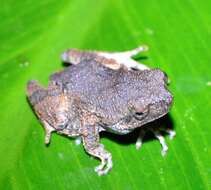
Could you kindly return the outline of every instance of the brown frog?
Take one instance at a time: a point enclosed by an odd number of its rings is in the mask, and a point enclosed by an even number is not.
[[[100,142],[100,131],[107,131],[123,135],[129,133],[135,129],[155,120],[163,116],[168,113],[172,103],[172,95],[167,89],[167,77],[160,69],[151,69],[135,61],[131,57],[142,51],[147,50],[146,46],[142,46],[133,50],[125,52],[115,52],[115,53],[91,51],[84,51],[73,49],[67,50],[62,56],[63,61],[72,64],[65,69],[50,76],[50,81],[47,88],[42,87],[37,81],[29,81],[27,87],[27,96],[37,115],[44,127],[46,132],[45,141],[46,145],[50,142],[51,132],[56,131],[57,133],[66,135],[70,137],[81,137],[86,152],[95,157],[101,159],[101,164],[94,169],[100,175],[106,174],[112,167],[112,156],[104,147]],[[163,153],[167,152],[167,145],[157,129],[155,133],[163,147]],[[142,130],[136,144],[137,150],[141,146],[144,133]],[[176,134],[172,131],[168,131],[172,137]]]

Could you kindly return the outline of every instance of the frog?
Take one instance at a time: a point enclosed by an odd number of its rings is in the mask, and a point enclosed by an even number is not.
[[[136,148],[140,150],[146,130],[142,130],[143,126],[156,120],[167,114],[172,106],[173,99],[173,95],[168,89],[168,77],[164,72],[156,68],[150,68],[132,58],[134,56],[148,49],[148,46],[140,46],[137,48],[122,52],[111,52],[70,49],[67,50],[61,55],[62,61],[69,65],[64,70],[53,73],[49,78],[49,82],[47,87],[42,86],[37,80],[30,80],[27,84],[27,97],[35,113],[45,129],[45,143],[49,145],[52,132],[53,132],[73,138],[80,138],[83,144],[85,151],[90,155],[97,158],[101,161],[100,165],[95,167],[95,171],[100,176],[108,173],[113,168],[112,155],[104,146],[100,141],[100,133],[103,131],[120,135],[125,135],[139,128],[141,129],[136,143]],[[158,130],[154,127],[152,131],[161,143],[163,156],[167,152],[168,148],[164,138]],[[173,139],[176,133],[172,130],[166,130]]]

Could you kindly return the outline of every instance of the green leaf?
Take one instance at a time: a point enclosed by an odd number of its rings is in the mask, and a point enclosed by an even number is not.
[[[211,57],[211,1],[196,0],[148,1],[133,0],[129,1],[113,0],[62,0],[28,1],[2,0],[0,10],[0,128],[0,189],[116,189],[124,190],[135,189],[211,189],[211,122],[210,118],[211,110],[211,87],[208,83],[211,79],[210,61]],[[99,50],[119,51],[131,49],[141,44],[148,44],[151,50],[143,55],[149,58],[143,60],[144,64],[164,70],[169,76],[171,80],[170,88],[174,96],[174,104],[170,113],[174,127],[177,133],[175,140],[171,141],[165,137],[170,149],[166,157],[160,155],[161,148],[157,140],[153,139],[145,142],[141,150],[137,151],[132,143],[124,143],[125,137],[103,138],[102,142],[113,155],[113,169],[108,175],[100,177],[93,171],[94,166],[99,165],[99,161],[91,158],[85,153],[82,146],[76,146],[73,140],[54,134],[51,145],[47,148],[44,144],[44,131],[30,107],[26,99],[25,91],[27,80],[36,79],[47,85],[49,75],[54,72],[63,68],[60,59],[61,53],[68,48],[94,49]]]

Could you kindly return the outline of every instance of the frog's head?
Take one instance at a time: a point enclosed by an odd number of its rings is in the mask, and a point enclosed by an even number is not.
[[[134,116],[136,119],[140,121],[141,125],[155,120],[163,116],[168,113],[170,108],[172,104],[173,97],[169,90],[167,89],[168,81],[167,75],[165,73],[158,69],[154,69],[150,70],[146,70],[140,73],[142,83],[139,88],[140,89],[135,101],[133,101],[133,109],[135,113]]]
[[[45,142],[47,145],[50,141],[50,136],[52,131],[56,131],[59,132],[63,130],[67,127],[69,119],[68,116],[68,98],[65,93],[60,86],[54,84],[50,84],[47,89],[44,88],[40,85],[39,85],[37,81],[29,81],[27,85],[27,93],[28,99],[34,110],[37,116],[43,125],[45,129],[46,133]]]

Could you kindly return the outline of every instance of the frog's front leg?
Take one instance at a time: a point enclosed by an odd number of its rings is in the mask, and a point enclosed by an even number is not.
[[[48,122],[43,121],[45,132],[45,144],[48,145],[50,143],[51,135],[52,132],[56,130],[47,123]]]
[[[86,126],[85,131],[86,132],[82,135],[82,139],[84,147],[87,153],[88,153],[93,156],[98,158],[101,160],[101,164],[95,168],[95,170],[98,174],[99,175],[104,175],[108,173],[112,168],[112,157],[110,152],[106,151],[103,145],[99,143],[100,138],[99,134],[98,127],[89,125],[91,126]]]
[[[145,128],[140,128],[139,136],[138,137],[136,143],[136,149],[140,149],[142,145],[144,136],[145,136],[146,132],[151,131],[159,141],[162,147],[161,153],[163,157],[164,156],[165,156],[168,150],[168,147],[165,140],[163,135],[161,134],[161,130],[162,131],[168,134],[170,139],[172,140],[175,137],[176,133],[173,129],[161,127],[159,128],[156,127],[158,126],[151,126],[153,127]]]

